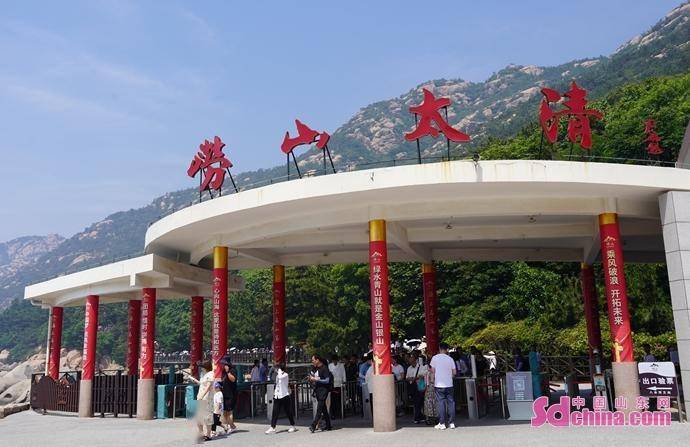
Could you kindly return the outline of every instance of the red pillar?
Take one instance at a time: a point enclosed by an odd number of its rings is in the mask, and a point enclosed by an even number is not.
[[[227,326],[228,304],[228,247],[216,246],[213,253],[214,264],[213,275],[213,292],[212,315],[211,346],[213,366],[216,378],[220,378],[222,374],[220,366],[220,361],[226,353],[227,349]]]
[[[594,374],[594,351],[596,350],[602,356],[602,349],[601,334],[599,318],[599,310],[598,297],[595,285],[594,272],[592,266],[582,262],[581,267],[581,284],[583,296],[584,310],[587,330],[589,358],[592,374]]]
[[[50,356],[48,362],[48,375],[56,381],[59,379],[59,367],[61,346],[61,342],[63,322],[63,307],[51,307],[51,327],[49,352]]]
[[[386,237],[386,225],[384,220],[371,220],[369,224],[369,235],[370,239],[369,246],[370,286],[371,322],[373,353],[374,375],[391,375],[390,324],[388,273]]]
[[[425,320],[426,352],[429,358],[439,352],[438,310],[438,300],[436,288],[436,273],[433,263],[424,263],[422,267]]]
[[[275,362],[281,362],[285,361],[286,336],[285,323],[285,270],[283,265],[274,265],[273,268],[273,356]]]
[[[604,272],[609,321],[613,346],[613,362],[634,362],[632,335],[630,324],[622,248],[619,226],[616,213],[606,213],[599,216],[599,221],[601,244],[601,256]]]
[[[202,360],[203,344],[203,319],[204,307],[203,297],[199,296],[193,296],[191,300],[191,330],[190,369],[193,377],[198,377],[198,362]]]
[[[141,316],[141,339],[139,363],[139,380],[153,379],[154,369],[154,351],[156,304],[156,288],[142,288]]]
[[[138,371],[139,352],[140,342],[141,314],[141,300],[128,300],[128,329],[127,346],[126,369],[126,375],[136,375]]]
[[[89,381],[93,380],[95,368],[95,360],[97,341],[98,319],[99,297],[95,295],[90,295],[86,297],[84,335],[83,358],[82,381]]]

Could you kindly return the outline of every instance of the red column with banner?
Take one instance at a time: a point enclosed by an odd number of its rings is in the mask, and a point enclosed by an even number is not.
[[[154,365],[155,315],[156,316],[156,288],[142,288],[141,316],[141,339],[139,365],[139,379],[153,379]]]
[[[586,323],[588,339],[588,347],[591,370],[594,374],[594,353],[595,349],[602,356],[602,350],[601,333],[599,319],[599,307],[597,294],[595,284],[594,272],[592,266],[582,262],[581,267],[581,284],[583,296],[584,311]]]
[[[606,213],[599,216],[599,221],[601,244],[601,256],[604,273],[609,320],[613,345],[613,354],[612,361],[617,362],[634,362],[633,345],[629,316],[622,246],[618,221],[616,213]]]
[[[390,326],[389,293],[386,236],[386,224],[384,220],[371,220],[369,224],[369,254],[371,321],[374,375],[391,375]]]
[[[218,246],[214,248],[213,257],[214,261],[212,293],[213,291],[212,313],[211,348],[212,360],[216,378],[220,378],[222,374],[219,362],[227,352],[227,326],[228,304],[228,247]]]
[[[57,381],[59,378],[60,354],[61,348],[61,342],[63,323],[63,307],[51,307],[51,327],[49,352],[50,356],[48,362],[48,375],[52,378]]]
[[[433,263],[424,263],[422,267],[424,304],[425,318],[426,353],[429,358],[439,352],[438,310],[438,300],[436,288],[436,273]]]
[[[128,300],[128,327],[127,346],[126,369],[126,375],[136,375],[138,371],[139,352],[140,344],[141,312],[141,300]]]
[[[97,340],[98,320],[99,297],[95,295],[89,295],[86,299],[85,313],[84,336],[83,358],[82,377],[82,381],[89,381],[93,380],[95,368],[95,360]]]
[[[273,265],[273,345],[274,361],[279,363],[285,361],[286,336],[285,323],[285,270],[283,265]]]
[[[204,304],[202,296],[193,296],[191,300],[191,315],[190,366],[191,375],[194,377],[198,377],[198,362],[202,360],[203,352],[203,315],[204,311],[203,306]]]

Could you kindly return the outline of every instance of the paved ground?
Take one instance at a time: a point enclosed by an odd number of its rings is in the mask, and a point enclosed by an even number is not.
[[[374,446],[379,447],[434,446],[479,446],[483,447],[504,446],[597,446],[612,447],[622,445],[627,447],[657,445],[686,446],[690,437],[690,424],[673,423],[671,427],[581,428],[555,428],[551,427],[531,428],[529,424],[508,422],[494,419],[475,424],[462,419],[457,430],[436,431],[429,427],[411,425],[407,419],[399,420],[400,429],[393,433],[373,433],[371,429],[353,419],[348,419],[346,424],[334,424],[336,429],[330,432],[311,434],[306,427],[307,419],[302,419],[299,431],[292,434],[283,431],[271,436],[263,433],[267,426],[260,421],[239,423],[239,432],[207,442],[209,446],[227,446],[231,445],[297,447],[305,446],[346,447]],[[82,446],[106,447],[115,446],[194,446],[194,428],[185,420],[136,421],[124,418],[107,418],[81,419],[71,416],[43,415],[27,411],[0,420],[0,446],[16,447],[27,446],[73,447]]]

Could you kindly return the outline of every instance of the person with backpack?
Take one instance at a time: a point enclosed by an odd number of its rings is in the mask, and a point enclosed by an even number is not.
[[[414,423],[417,424],[421,423],[424,419],[423,411],[425,391],[426,389],[426,380],[425,380],[428,370],[427,366],[423,364],[417,351],[414,351],[410,356],[410,365],[407,370],[406,375],[406,379],[408,383],[409,394],[411,395],[414,409]]]
[[[331,420],[326,403],[330,392],[333,386],[333,376],[329,370],[324,359],[318,355],[312,355],[312,370],[309,376],[308,380],[314,387],[313,395],[317,401],[317,409],[312,423],[309,428],[312,434],[315,432],[322,418],[324,419],[325,427],[321,430],[328,431],[332,430]]]

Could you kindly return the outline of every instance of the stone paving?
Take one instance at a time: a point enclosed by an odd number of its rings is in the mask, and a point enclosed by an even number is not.
[[[669,427],[577,428],[573,427],[561,428],[547,427],[533,428],[527,423],[515,423],[494,419],[485,419],[478,423],[471,423],[465,419],[460,420],[456,430],[437,431],[430,427],[414,425],[407,419],[399,419],[399,429],[393,433],[375,433],[359,419],[346,419],[343,423],[335,421],[333,431],[311,434],[307,428],[307,419],[301,418],[297,433],[288,434],[285,427],[279,425],[277,435],[264,435],[267,424],[260,420],[243,420],[238,422],[239,431],[228,436],[221,436],[205,444],[212,446],[228,446],[232,445],[298,447],[304,446],[347,447],[375,446],[380,447],[432,446],[480,446],[484,447],[503,446],[585,446],[624,447],[657,445],[676,446],[690,445],[690,424],[674,423]],[[195,427],[183,419],[143,421],[125,418],[106,418],[80,419],[73,416],[53,415],[40,415],[30,410],[0,420],[0,446],[61,447],[91,446],[95,447],[126,446],[195,446]]]

